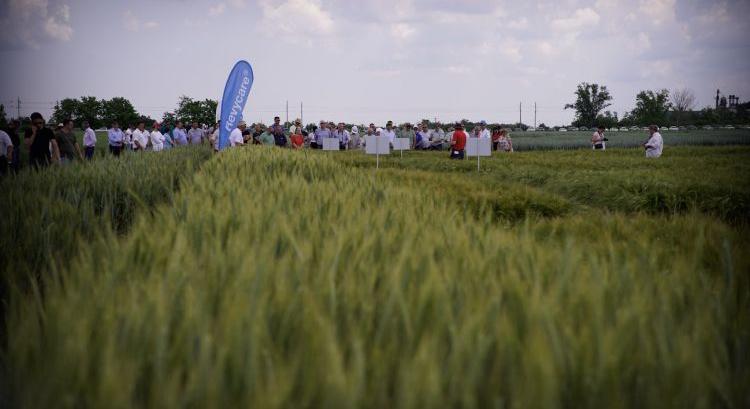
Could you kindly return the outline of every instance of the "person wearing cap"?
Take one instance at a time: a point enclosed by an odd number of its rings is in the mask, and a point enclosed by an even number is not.
[[[359,129],[355,124],[351,129],[350,138],[351,136],[350,142],[350,146],[349,144],[350,149],[356,149],[360,148],[361,144],[361,141],[359,133]]]
[[[244,145],[243,133],[246,128],[246,121],[240,121],[237,128],[233,129],[231,133],[229,138],[230,146],[232,147]]]
[[[381,130],[380,135],[380,136],[384,136],[388,137],[390,145],[393,146],[396,136],[395,130],[393,129],[393,125],[392,121],[388,121],[386,125],[386,128]]]
[[[83,142],[84,148],[84,155],[87,160],[92,160],[94,155],[97,138],[95,132],[90,126],[88,121],[83,121],[82,126],[84,130]]]
[[[294,123],[294,124],[291,125],[289,129],[290,135],[293,134],[298,133],[301,135],[302,128],[301,125],[301,121],[300,119],[296,119]]]
[[[487,129],[487,125],[486,121],[482,120],[479,125],[480,134],[479,136],[480,138],[491,139],[491,134],[489,130]]]
[[[452,133],[450,145],[451,145],[451,150],[450,159],[464,159],[465,155],[465,149],[467,138],[468,137],[465,132],[461,123],[456,123],[454,128],[454,132]]]
[[[55,139],[56,139],[59,147],[60,155],[60,164],[68,164],[77,159],[83,160],[83,155],[80,149],[79,145],[73,132],[73,121],[67,118],[62,121],[63,127],[58,132]]]
[[[149,135],[152,147],[152,150],[156,152],[164,150],[164,144],[165,138],[163,134],[159,130],[159,122],[154,122],[152,126],[152,130]]]
[[[322,149],[323,145],[323,139],[332,137],[331,132],[328,128],[328,125],[326,121],[320,120],[320,127],[315,131],[314,135],[314,139],[311,143],[310,147],[313,149]]]

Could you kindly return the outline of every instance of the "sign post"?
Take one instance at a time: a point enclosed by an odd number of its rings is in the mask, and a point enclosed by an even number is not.
[[[340,149],[339,142],[338,138],[323,138],[323,150],[326,151],[337,151]]]
[[[401,158],[403,158],[403,151],[405,150],[409,150],[410,148],[410,142],[409,138],[395,138],[394,141],[393,146],[394,150],[399,150],[400,152]]]
[[[490,139],[486,138],[468,138],[466,148],[467,157],[473,156],[477,156],[477,171],[480,172],[480,156],[491,156],[491,148]]]
[[[367,135],[365,138],[365,153],[371,155],[376,155],[376,169],[379,169],[379,156],[382,154],[390,154],[390,144],[388,138],[389,137],[372,135]]]

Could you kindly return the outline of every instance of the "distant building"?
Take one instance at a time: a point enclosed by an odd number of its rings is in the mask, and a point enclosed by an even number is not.
[[[736,112],[739,101],[739,97],[733,94],[728,97],[722,96],[718,88],[715,99],[715,110],[720,108],[724,109],[728,109],[731,111]]]

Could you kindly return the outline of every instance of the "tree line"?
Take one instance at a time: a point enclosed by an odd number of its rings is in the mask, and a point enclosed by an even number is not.
[[[88,121],[93,128],[106,127],[116,120],[121,126],[133,125],[142,120],[150,125],[156,120],[138,112],[130,101],[123,97],[117,97],[107,100],[89,96],[83,96],[79,98],[66,98],[57,102],[54,107],[50,122],[59,124],[63,119],[70,118],[78,125],[84,121]],[[169,124],[173,124],[179,120],[185,123],[196,122],[209,125],[215,123],[215,118],[218,101],[209,99],[201,100],[195,100],[186,96],[181,96],[175,110],[164,114],[160,121]]]
[[[700,110],[695,110],[695,95],[690,89],[680,89],[671,92],[667,89],[655,90],[642,90],[636,96],[635,107],[620,118],[617,113],[605,109],[611,105],[612,97],[606,86],[593,83],[579,83],[575,92],[576,100],[572,103],[565,105],[564,109],[573,109],[576,113],[572,125],[578,127],[592,127],[600,125],[610,128],[614,127],[645,126],[653,124],[661,126],[684,126],[693,125],[697,126],[721,124],[745,124],[750,123],[750,102],[739,104],[735,109],[706,107]]]

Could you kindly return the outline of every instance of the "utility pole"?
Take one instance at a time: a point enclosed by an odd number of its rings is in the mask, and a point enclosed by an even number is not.
[[[519,127],[521,127],[522,121],[522,102],[519,102]]]
[[[18,96],[17,99],[17,115],[16,120],[17,118],[20,122],[20,109],[21,103],[20,96]]]
[[[537,104],[538,103],[534,102],[534,126],[535,130],[537,126]]]
[[[286,104],[286,123],[290,122],[289,121],[289,104],[287,99]]]

